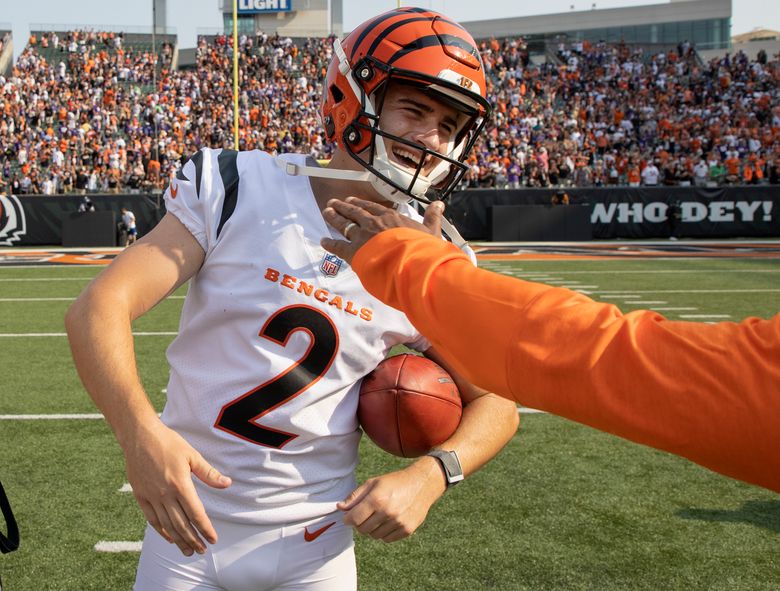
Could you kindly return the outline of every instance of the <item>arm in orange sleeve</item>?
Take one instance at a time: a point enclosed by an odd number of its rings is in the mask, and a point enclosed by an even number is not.
[[[671,321],[649,310],[623,314],[612,304],[599,303],[570,290],[524,281],[475,268],[457,248],[437,238],[411,229],[392,229],[373,237],[356,253],[352,265],[369,292],[404,313],[458,371],[475,384],[530,407],[544,410],[643,444],[680,455],[720,473],[780,492],[780,313],[769,320],[750,318],[738,323],[709,324]]]

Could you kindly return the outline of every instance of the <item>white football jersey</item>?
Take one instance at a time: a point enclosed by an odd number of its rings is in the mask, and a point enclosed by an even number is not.
[[[360,380],[384,358],[391,347],[402,343],[421,351],[430,346],[402,314],[367,293],[347,263],[326,252],[319,244],[322,236],[342,237],[324,222],[307,177],[288,176],[269,154],[258,151],[243,152],[203,149],[185,164],[166,192],[166,206],[191,232],[206,252],[204,264],[190,282],[177,336],[167,351],[171,372],[163,421],[187,439],[213,466],[234,480],[228,489],[216,490],[193,480],[209,515],[230,521],[264,524],[279,524],[317,517],[335,511],[335,504],[353,490],[360,432],[356,412]],[[304,165],[303,155],[284,155],[286,159]],[[406,213],[420,219],[408,206]]]

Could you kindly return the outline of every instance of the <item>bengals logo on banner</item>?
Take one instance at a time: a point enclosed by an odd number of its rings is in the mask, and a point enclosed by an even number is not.
[[[24,211],[18,198],[12,195],[0,195],[0,246],[10,246],[14,242],[18,242],[26,233],[26,221]]]

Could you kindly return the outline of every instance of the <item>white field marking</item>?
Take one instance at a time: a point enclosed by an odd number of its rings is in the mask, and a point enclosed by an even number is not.
[[[107,265],[91,263],[50,263],[43,265],[39,264],[21,265],[13,264],[7,266],[3,265],[4,269],[0,269],[0,271],[7,269],[45,269],[56,268],[60,269],[69,268],[73,268],[82,272],[86,268],[96,268],[100,270],[104,269]],[[104,260],[109,263],[112,259],[90,259],[93,260]],[[0,253],[0,260],[2,260],[2,256]]]
[[[167,394],[167,388],[163,388],[161,391],[161,393],[166,394]]]
[[[91,281],[95,277],[75,277],[73,278],[0,278],[0,282],[21,282],[44,281]]]
[[[731,315],[706,314],[684,314],[679,316],[682,318],[688,318],[692,319],[701,318],[731,318]]]
[[[40,254],[76,252],[81,252],[85,250],[85,247],[66,247],[56,246],[51,248],[44,248],[12,247],[0,248],[0,254],[7,252],[11,253],[22,252],[29,254]],[[97,249],[102,253],[106,253],[121,252],[126,247],[111,247],[108,246]],[[745,241],[747,242],[745,243],[754,244],[754,242]],[[739,241],[735,241],[737,244]],[[704,241],[699,243],[704,243]]]
[[[0,338],[13,338],[36,337],[64,337],[68,335],[64,333],[0,333]],[[133,336],[174,336],[178,334],[177,332],[173,331],[171,332],[137,332],[133,333]]]
[[[0,302],[37,302],[60,301],[74,301],[76,298],[76,296],[72,297],[42,297],[20,298],[0,298]],[[170,296],[165,299],[184,299],[186,296]]]
[[[568,270],[564,272],[568,275],[599,274],[666,274],[677,274],[712,273],[712,270],[660,270],[605,270],[601,271],[595,270]],[[780,273],[780,269],[764,269],[760,270],[740,269],[726,269],[716,271],[720,273]]]
[[[0,302],[28,302],[69,301],[74,301],[76,297],[55,297],[37,298],[33,297],[31,298],[0,298]]]
[[[517,410],[519,414],[548,414],[544,411],[541,411],[541,410],[518,406]]]
[[[116,553],[125,552],[140,552],[142,549],[142,542],[120,541],[100,541],[95,544],[94,549],[98,552]]]
[[[96,420],[104,418],[102,414],[96,413],[91,414],[18,414],[0,415],[0,420]]]
[[[571,282],[565,279],[555,278],[551,279],[548,279],[544,281],[545,283],[553,285],[565,284],[569,284],[571,285],[578,282]]]
[[[712,290],[698,290],[694,289],[686,290],[632,290],[631,294],[644,294],[689,293],[699,293],[703,294],[716,293],[775,293],[780,292],[780,288],[769,288],[765,289],[734,289]],[[612,292],[607,290],[598,292],[602,295],[612,297]],[[626,292],[622,290],[618,293],[622,294]]]
[[[0,420],[100,420],[104,418],[102,414],[96,413],[86,413],[82,414],[14,414],[0,415]],[[161,416],[159,412],[157,416]]]
[[[653,307],[652,309],[655,311],[694,311],[699,309],[696,307]]]
[[[659,300],[655,301],[645,300],[634,300],[625,303],[632,305],[661,305],[666,304],[669,302]]]
[[[118,492],[126,493],[127,492],[132,492],[132,486],[128,483],[124,483],[120,489],[118,489]]]
[[[597,289],[600,287],[597,285],[582,285],[577,282],[578,283],[570,283],[562,284],[561,287],[573,289]]]
[[[622,294],[608,294],[608,297],[622,299],[626,299],[639,298],[642,297],[638,295]]]

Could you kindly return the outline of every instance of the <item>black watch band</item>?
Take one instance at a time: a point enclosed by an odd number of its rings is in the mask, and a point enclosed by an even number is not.
[[[458,457],[455,451],[448,451],[435,449],[428,452],[426,455],[436,458],[439,462],[443,470],[447,484],[448,489],[464,479],[463,471]]]

